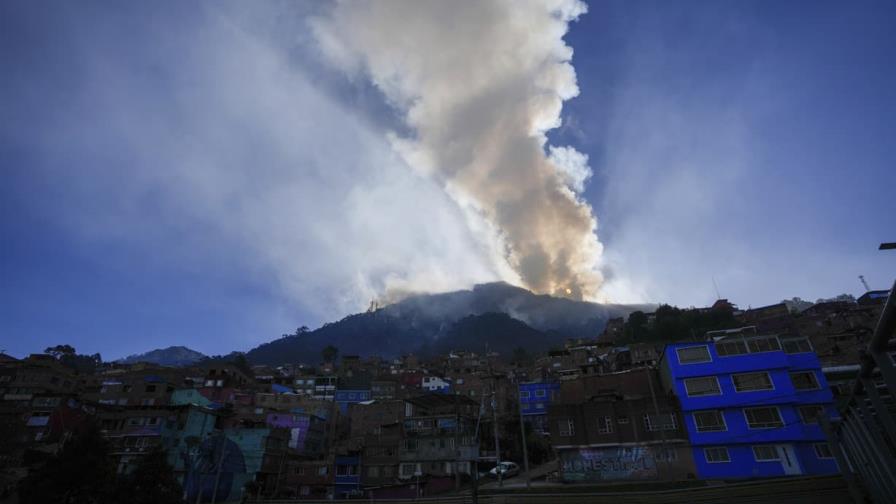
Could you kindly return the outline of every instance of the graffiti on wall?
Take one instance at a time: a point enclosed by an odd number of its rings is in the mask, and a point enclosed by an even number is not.
[[[657,475],[654,453],[650,447],[644,446],[632,446],[628,447],[598,448],[583,448],[560,451],[561,474],[565,481],[636,480],[649,479],[655,479]]]

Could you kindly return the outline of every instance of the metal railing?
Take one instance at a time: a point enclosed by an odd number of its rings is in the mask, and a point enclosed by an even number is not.
[[[896,369],[891,348],[896,332],[896,283],[894,283],[886,302],[868,347],[861,355],[861,367],[849,400],[840,410],[841,418],[830,422],[824,421],[823,426],[829,439],[832,451],[849,486],[852,498],[858,504],[866,502],[866,497],[879,504],[892,502],[896,492],[896,417],[896,401],[893,394],[896,389]]]

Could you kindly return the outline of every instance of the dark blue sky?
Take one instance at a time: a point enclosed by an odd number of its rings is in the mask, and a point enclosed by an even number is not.
[[[365,127],[395,127],[396,119],[368,84],[347,84],[317,66],[302,50],[303,36],[281,14],[230,6],[228,15],[251,19],[261,42],[219,36],[232,28],[205,5],[37,2],[0,2],[0,237],[0,349],[21,356],[59,342],[109,358],[180,343],[210,354],[246,349],[304,324],[315,326],[348,311],[341,305],[321,308],[320,299],[340,298],[342,271],[350,278],[381,263],[364,261],[377,251],[358,250],[347,267],[338,253],[331,264],[304,252],[325,243],[335,251],[362,249],[351,237],[327,234],[328,214],[316,216],[317,203],[309,198],[221,222],[207,217],[258,199],[292,200],[278,190],[280,164],[256,156],[256,150],[284,149],[269,141],[285,118],[259,131],[263,118],[276,115],[280,100],[254,98],[225,113],[207,111],[231,94],[280,95],[281,88],[260,80],[236,83],[227,69],[282,75],[257,45],[278,44],[302,79],[288,85],[315,130],[334,132],[296,154],[305,166],[334,149],[366,142]],[[888,287],[896,270],[896,255],[876,251],[878,242],[896,240],[896,6],[891,2],[619,2],[595,2],[568,34],[581,93],[564,107],[564,126],[550,135],[554,144],[569,144],[588,154],[594,174],[584,193],[595,209],[607,258],[608,291],[615,299],[665,301],[687,306],[711,303],[714,277],[722,295],[743,306],[768,304],[793,295],[808,299],[862,291],[856,275],[864,274],[874,289]],[[228,183],[209,199],[189,176],[172,175],[159,167],[167,161],[198,158],[209,139],[244,146],[216,162],[265,165],[264,175],[246,180],[225,169]],[[318,271],[335,282],[296,286],[278,266],[287,263]],[[338,172],[310,169],[292,183],[340,182]],[[278,233],[259,235],[259,220],[274,226]],[[316,92],[338,105],[316,107]],[[332,119],[343,108],[352,119]],[[189,198],[171,198],[182,187]],[[366,209],[364,199],[348,201]]]

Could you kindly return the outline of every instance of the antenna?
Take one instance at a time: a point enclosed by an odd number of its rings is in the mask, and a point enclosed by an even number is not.
[[[866,291],[867,292],[869,292],[871,290],[866,281],[863,275],[859,275],[858,277],[863,285]]]
[[[712,279],[713,283],[717,297],[717,300],[720,300],[721,298],[718,287],[715,278],[713,274]]]

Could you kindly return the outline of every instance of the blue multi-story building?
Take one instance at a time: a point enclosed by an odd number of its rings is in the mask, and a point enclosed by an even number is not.
[[[704,479],[769,477],[804,474],[828,474],[837,472],[838,468],[819,423],[819,417],[836,415],[831,392],[821,371],[818,358],[805,338],[731,335],[713,341],[667,344],[660,364],[664,387],[678,397],[693,452],[694,461],[699,477]]]
[[[335,494],[338,499],[343,499],[355,497],[361,494],[360,488],[361,480],[361,476],[360,472],[361,466],[360,457],[355,455],[348,456],[335,456],[335,467],[334,486]]]
[[[518,384],[519,400],[522,414],[525,421],[531,424],[534,430],[544,433],[548,431],[547,415],[550,404],[557,399],[556,397],[559,392],[559,383],[545,382],[528,382]]]
[[[369,401],[371,396],[369,389],[349,389],[345,390],[339,389],[335,391],[335,401],[339,410],[343,414],[347,414],[349,405],[355,403]]]

